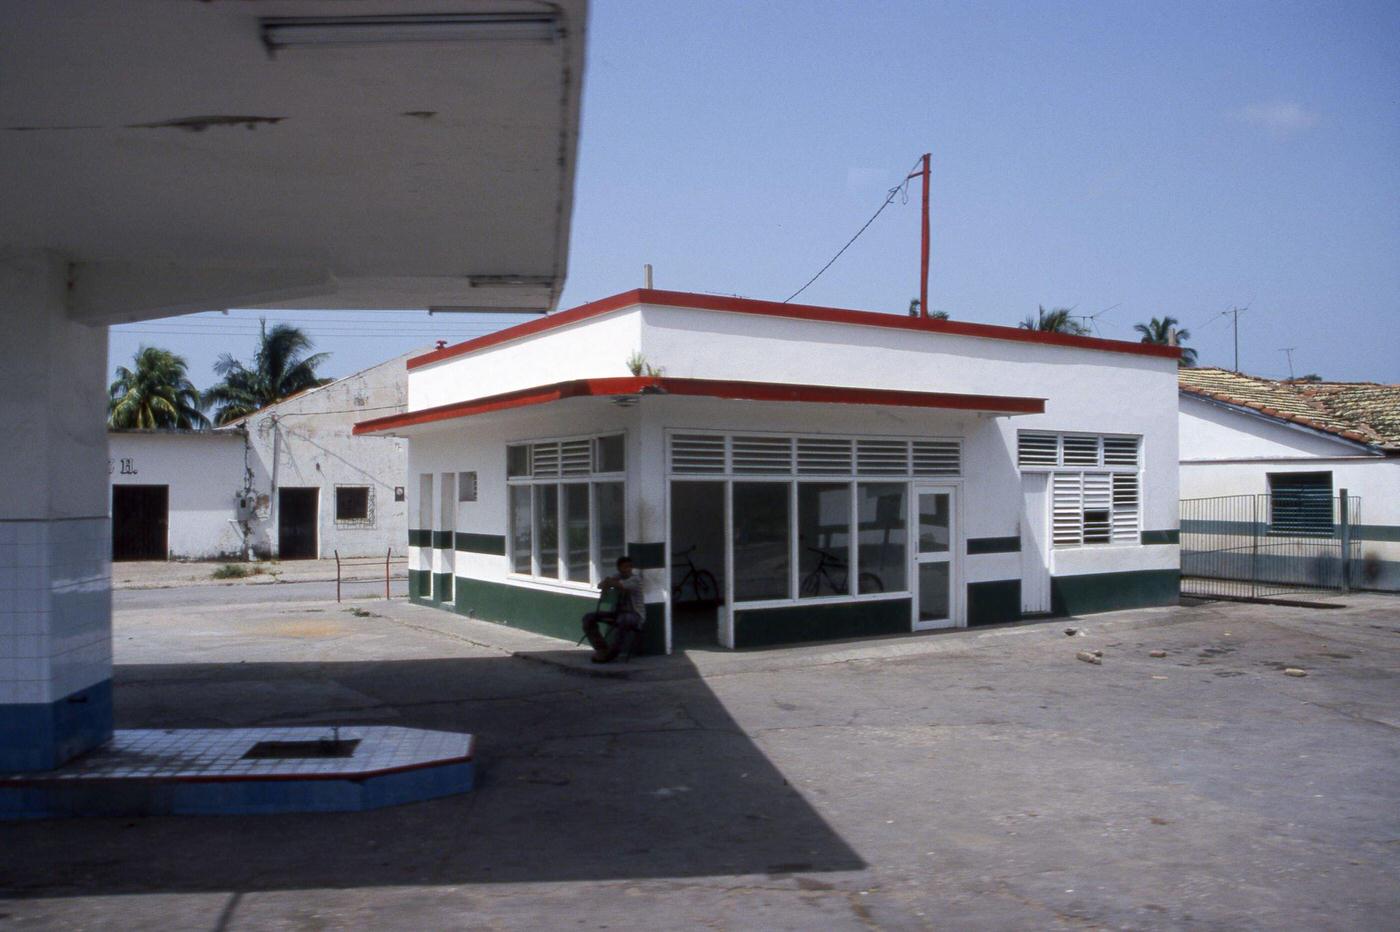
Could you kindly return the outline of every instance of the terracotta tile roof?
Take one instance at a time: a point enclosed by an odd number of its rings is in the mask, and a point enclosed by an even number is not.
[[[1273,417],[1330,433],[1400,455],[1400,385],[1371,383],[1276,381],[1207,367],[1179,369],[1179,387],[1184,392],[1252,409]]]

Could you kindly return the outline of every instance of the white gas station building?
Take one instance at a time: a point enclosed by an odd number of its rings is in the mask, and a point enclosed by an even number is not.
[[[643,569],[647,603],[646,643],[653,652],[696,643],[736,647],[874,635],[1175,603],[1178,590],[1177,348],[969,323],[644,289],[628,292],[409,360],[407,411],[360,423],[357,433],[406,436],[409,450],[410,593],[415,599],[474,616],[576,640],[580,616],[594,606],[597,584],[624,551]]]
[[[109,740],[113,733],[107,439],[104,423],[108,325],[234,307],[550,310],[564,282],[574,177],[586,20],[585,0],[493,0],[489,7],[423,0],[409,10],[390,0],[271,0],[254,4],[50,0],[6,5],[0,15],[0,218],[1,423],[10,441],[0,451],[5,483],[0,486],[0,771],[45,771]]]

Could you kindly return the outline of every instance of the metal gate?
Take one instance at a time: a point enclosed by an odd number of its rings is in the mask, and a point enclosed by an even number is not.
[[[1348,591],[1350,563],[1358,556],[1358,546],[1351,533],[1359,506],[1359,496],[1348,496],[1344,488],[1336,496],[1328,493],[1306,502],[1279,500],[1267,493],[1181,500],[1180,528],[1181,594],[1201,597],[1258,598],[1304,591]]]

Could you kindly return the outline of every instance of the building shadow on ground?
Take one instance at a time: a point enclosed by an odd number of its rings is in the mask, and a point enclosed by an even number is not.
[[[38,897],[155,892],[241,891],[596,880],[858,870],[866,866],[741,729],[704,681],[694,675],[658,683],[587,677],[514,657],[366,662],[125,665],[115,670],[118,728],[392,724],[477,734],[478,783],[469,794],[362,813],[53,820],[0,824],[0,897]]]

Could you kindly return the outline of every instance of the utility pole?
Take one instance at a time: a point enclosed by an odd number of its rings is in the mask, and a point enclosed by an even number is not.
[[[1292,352],[1298,348],[1296,347],[1290,347],[1286,348],[1282,348],[1278,351],[1286,353],[1289,371],[1289,377],[1290,381],[1294,379],[1294,370],[1292,362]]]
[[[921,249],[921,272],[919,306],[919,318],[928,319],[928,287],[930,256],[930,167],[931,153],[925,153],[921,160],[921,168],[910,174],[909,179],[919,175],[922,179],[922,226]]]
[[[1250,309],[1247,305],[1245,308],[1233,307],[1224,313],[1232,315],[1233,321],[1234,345],[1234,372],[1239,373],[1240,369],[1239,362],[1239,349],[1238,324],[1239,314]]]

